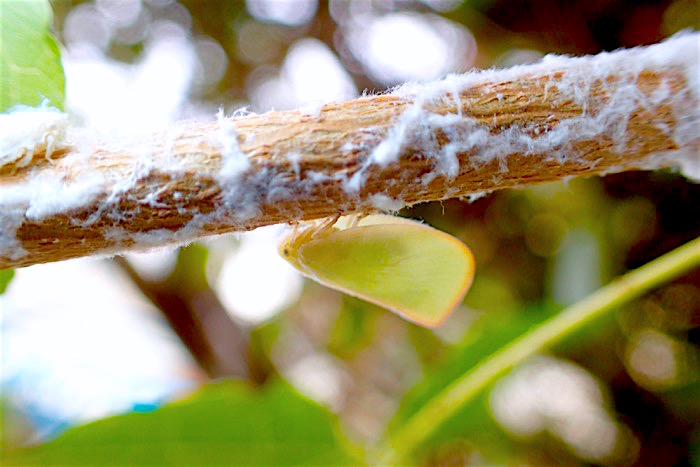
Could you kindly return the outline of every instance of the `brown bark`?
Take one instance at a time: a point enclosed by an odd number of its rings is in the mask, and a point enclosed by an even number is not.
[[[242,219],[234,209],[222,216],[214,216],[185,239],[162,240],[176,242],[207,235],[246,230],[270,224],[314,219],[372,209],[371,197],[377,193],[400,198],[405,205],[463,196],[471,193],[543,183],[568,177],[646,168],[654,155],[679,149],[668,130],[677,127],[672,108],[663,102],[652,110],[640,106],[628,114],[627,137],[631,143],[621,150],[609,136],[601,135],[577,141],[572,148],[578,157],[562,160],[553,159],[547,154],[510,153],[505,160],[507,172],[498,160],[476,165],[472,160],[479,155],[473,151],[459,153],[460,170],[454,178],[439,176],[425,185],[420,178],[434,170],[434,163],[419,145],[403,145],[400,160],[385,167],[368,166],[364,186],[356,193],[343,190],[343,180],[358,171],[412,101],[395,95],[377,95],[325,106],[317,117],[295,111],[273,112],[233,119],[241,148],[251,163],[242,179],[251,180],[260,173],[276,173],[276,185],[256,185],[257,214]],[[101,172],[107,181],[101,194],[77,209],[32,220],[25,217],[15,233],[27,254],[17,259],[0,257],[0,268],[21,266],[140,247],[138,239],[128,235],[163,229],[175,232],[198,215],[227,209],[217,177],[221,169],[222,153],[212,136],[220,130],[218,122],[182,124],[168,133],[154,135],[150,143],[153,167],[123,193],[114,188],[133,176],[141,154],[136,151],[107,149],[110,145],[97,146],[82,165],[61,164],[73,153],[86,148],[70,147],[52,155],[52,162],[37,154],[29,166],[22,168],[11,165],[0,167],[0,189],[9,189],[39,175],[70,181]],[[547,85],[561,76],[561,70],[545,76],[479,84],[460,92],[460,110],[453,95],[426,104],[432,114],[444,115],[461,111],[464,119],[476,120],[494,135],[516,125],[525,127],[531,136],[545,135],[565,120],[580,115],[585,109]],[[682,70],[672,69],[641,72],[636,85],[648,97],[664,82],[674,94],[687,87]],[[610,83],[597,82],[590,89],[593,105],[607,105]],[[127,234],[117,241],[106,233],[117,227]],[[286,197],[271,196],[275,186],[285,186]],[[434,135],[438,145],[445,144],[447,137],[438,130]],[[300,154],[297,164],[287,156],[291,152]],[[171,162],[176,161],[183,170],[173,173]],[[309,183],[315,175],[325,174],[317,183]],[[697,138],[690,149],[699,150]],[[594,113],[599,109],[587,107],[586,112]]]

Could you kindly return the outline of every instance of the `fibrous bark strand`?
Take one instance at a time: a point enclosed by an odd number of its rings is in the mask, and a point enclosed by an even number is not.
[[[564,58],[529,67],[448,78],[440,82],[323,106],[317,114],[287,111],[222,119],[205,123],[180,123],[169,131],[133,141],[97,141],[74,135],[48,160],[37,152],[27,167],[10,164],[0,167],[0,268],[27,265],[84,256],[183,243],[206,235],[247,230],[270,224],[301,221],[361,211],[392,210],[412,204],[546,182],[574,176],[697,164],[700,142],[698,88],[682,59],[644,62],[637,56],[671,44],[674,38],[661,45],[578,59]],[[698,34],[681,38],[697,48]]]

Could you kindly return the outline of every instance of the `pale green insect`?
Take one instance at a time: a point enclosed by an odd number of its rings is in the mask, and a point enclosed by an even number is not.
[[[297,229],[282,240],[279,249],[280,255],[302,273],[324,285],[386,308],[419,325],[434,327],[442,323],[462,301],[472,281],[475,267],[472,252],[457,238],[419,222],[388,215],[371,215],[361,219],[343,218],[323,224]]]

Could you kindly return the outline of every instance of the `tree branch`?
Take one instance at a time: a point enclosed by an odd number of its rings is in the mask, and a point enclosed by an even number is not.
[[[115,262],[129,277],[144,295],[160,310],[174,331],[199,365],[211,378],[234,377],[250,381],[253,377],[248,360],[249,352],[249,338],[247,332],[232,320],[214,292],[202,280],[184,280],[176,270],[168,279],[161,281],[151,281],[144,279],[123,257],[117,257]]]
[[[161,134],[117,140],[98,140],[92,135],[72,131],[49,161],[40,151],[24,168],[15,162],[0,167],[0,268],[34,264],[96,254],[111,255],[121,251],[184,243],[206,235],[248,230],[264,225],[313,219],[359,211],[396,210],[406,205],[552,181],[575,176],[677,166],[694,178],[700,178],[698,155],[700,148],[700,86],[697,73],[700,33],[680,35],[656,45],[580,58],[549,57],[537,65],[451,76],[435,83],[402,86],[389,94],[366,97],[313,109],[224,118],[208,123],[184,122]]]

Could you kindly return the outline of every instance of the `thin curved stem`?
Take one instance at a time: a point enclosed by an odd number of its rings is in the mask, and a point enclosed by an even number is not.
[[[394,465],[399,463],[434,432],[438,427],[497,378],[544,348],[556,343],[592,320],[621,305],[640,296],[649,290],[695,267],[700,267],[700,236],[682,246],[618,278],[581,301],[571,306],[531,331],[516,339],[468,371],[428,402],[404,424],[379,452],[378,458],[383,465]]]

